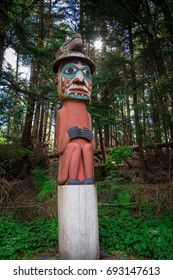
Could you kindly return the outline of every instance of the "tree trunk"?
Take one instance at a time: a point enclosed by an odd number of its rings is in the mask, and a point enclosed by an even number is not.
[[[153,138],[154,142],[154,143],[161,142],[161,134],[160,125],[161,127],[160,120],[160,116],[158,110],[158,108],[157,95],[154,99],[154,95],[151,95],[150,99],[151,105],[151,115],[153,124],[154,140]]]
[[[34,140],[38,140],[38,133],[39,127],[40,111],[40,102],[37,102],[35,110],[34,122],[32,135],[33,135]]]
[[[33,117],[34,113],[35,99],[32,95],[28,96],[27,106],[27,110],[25,120],[22,137],[22,146],[26,148],[31,147],[32,143],[31,136],[32,125]],[[37,69],[35,63],[33,63],[31,67],[30,85],[30,89],[32,90],[32,87],[37,84]]]
[[[135,118],[136,137],[137,143],[139,146],[139,154],[141,167],[142,171],[142,175],[144,180],[146,179],[146,172],[145,159],[143,149],[143,134],[142,127],[141,127],[139,114],[138,107],[137,89],[136,82],[136,74],[133,62],[134,53],[133,44],[132,33],[132,29],[130,25],[128,26],[129,40],[129,46],[132,63],[131,61],[131,77],[133,93],[134,114]]]
[[[95,146],[95,150],[97,150],[99,145],[98,142],[99,142],[98,139],[98,129],[96,128],[95,127],[94,132]]]
[[[129,96],[129,92],[127,89],[126,96],[126,101],[127,117],[126,123],[127,127],[127,145],[131,145],[129,146],[133,145],[132,134],[131,118],[130,113],[130,109]]]
[[[4,34],[0,34],[0,79],[2,76],[2,67],[4,58],[5,46],[5,38]]]
[[[110,144],[109,146],[109,126],[105,126],[104,129],[104,142],[105,148],[109,148]]]
[[[49,108],[50,107],[45,105],[44,121],[44,126],[43,139],[43,143],[47,142],[46,141],[47,132],[48,120]]]
[[[44,104],[42,104],[41,109],[40,123],[39,132],[38,139],[41,144],[43,141],[43,135],[44,121],[44,115],[45,111]]]
[[[51,135],[52,121],[53,108],[51,108],[50,113],[49,122],[48,131],[47,138],[47,142],[50,142]]]
[[[17,109],[19,94],[18,89],[15,90],[14,99],[13,114],[14,115],[13,118],[13,135],[16,136],[18,135],[18,126],[19,116],[17,116]],[[16,83],[18,82],[19,70],[19,61],[20,57],[18,52],[16,62],[16,70],[15,77]]]
[[[104,105],[104,108],[108,113],[109,109],[109,90],[107,84],[103,89],[101,96],[102,101]],[[105,125],[104,128],[104,144],[107,149],[109,146],[109,125]]]
[[[32,128],[32,123],[34,111],[35,100],[31,98],[28,99],[28,100],[26,116],[25,121],[23,132],[22,139],[22,146],[25,148],[31,148],[32,146],[31,132]]]
[[[102,129],[100,126],[98,129],[99,134],[100,146],[102,155],[102,159],[104,163],[106,159],[105,156],[104,146],[102,134]]]

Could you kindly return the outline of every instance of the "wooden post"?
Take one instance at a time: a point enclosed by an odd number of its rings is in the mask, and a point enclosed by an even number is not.
[[[60,259],[65,260],[96,260],[100,258],[99,251],[98,219],[97,202],[97,193],[95,185],[65,185],[58,187],[58,221],[59,243],[59,249]]]
[[[98,224],[97,195],[96,188],[94,184],[94,158],[93,156],[95,144],[92,129],[92,123],[91,116],[87,110],[86,106],[86,102],[90,99],[92,91],[92,74],[95,70],[95,64],[91,59],[83,54],[83,41],[80,34],[74,34],[69,42],[63,45],[56,54],[56,59],[53,64],[52,68],[56,76],[55,80],[58,89],[59,97],[62,103],[62,107],[57,114],[56,129],[57,149],[60,155],[58,173],[58,182],[60,185],[58,188],[58,217],[59,239],[59,248],[60,258],[64,260],[94,260],[99,259],[99,243]]]

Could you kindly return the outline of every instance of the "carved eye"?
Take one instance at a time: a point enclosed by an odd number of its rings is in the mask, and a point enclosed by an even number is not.
[[[66,69],[64,73],[67,74],[73,74],[78,70],[73,67],[70,67]]]
[[[90,69],[83,69],[83,73],[88,77],[91,77],[91,73]]]

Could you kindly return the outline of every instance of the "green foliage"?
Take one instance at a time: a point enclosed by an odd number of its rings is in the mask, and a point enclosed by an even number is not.
[[[113,203],[115,197],[123,187],[120,183],[124,178],[118,174],[121,167],[122,162],[128,158],[132,153],[132,149],[127,146],[123,146],[119,148],[112,149],[108,152],[109,156],[105,163],[103,165],[107,168],[108,172],[108,174],[104,180],[102,181],[97,182],[97,185],[98,191],[102,199],[100,200],[103,202],[109,202]],[[129,185],[129,188],[134,190],[132,191],[135,191],[137,187],[138,189],[138,185]]]
[[[173,259],[173,219],[172,215],[163,215],[159,217],[151,216],[146,217],[132,216],[126,212],[123,216],[118,214],[114,215],[103,215],[104,211],[102,206],[99,210],[102,216],[99,220],[100,245],[106,247],[109,253],[111,253],[116,250],[123,251],[128,254],[132,254],[138,258],[143,259]]]
[[[125,176],[119,176],[118,173],[120,166],[115,166],[112,164],[112,160],[108,159],[107,162],[110,162],[106,164],[106,166],[111,168],[108,173],[108,174],[104,180],[100,181],[97,182],[97,188],[99,197],[99,201],[102,203],[113,203],[117,205],[123,204],[126,203],[126,204],[132,202],[132,198],[134,203],[134,194],[143,186],[140,184],[122,184],[122,180],[123,180]],[[118,158],[118,160],[120,163],[122,158]]]
[[[94,89],[92,93],[93,97],[93,100],[91,100],[91,103],[87,104],[87,109],[90,113],[92,115],[93,121],[94,119],[93,126],[96,128],[105,126],[114,125],[115,123],[115,117],[116,111],[111,105],[107,105],[107,106],[100,100],[95,100],[94,96],[97,96],[98,92],[98,90]]]
[[[133,194],[128,194],[130,193],[125,191],[120,193],[119,193],[116,200],[114,202],[118,205],[130,203],[130,202],[132,195]]]
[[[38,200],[40,201],[44,201],[45,199],[53,197],[56,193],[57,188],[57,183],[53,181],[48,177],[45,175],[45,171],[44,171],[40,169],[34,169],[32,173],[32,174],[34,178],[34,183],[36,187],[39,192],[37,196]]]
[[[32,171],[33,179],[34,177],[34,182],[36,189],[40,191],[41,190],[44,183],[48,178],[47,177],[45,174],[45,171],[41,169],[35,169]]]
[[[117,165],[121,165],[123,161],[128,159],[132,154],[132,149],[129,147],[124,145],[119,148],[114,148],[108,151],[109,157],[106,161],[105,165],[108,166],[113,163],[116,163]]]
[[[32,256],[33,252],[35,254],[45,251],[48,248],[57,246],[57,240],[58,236],[57,229],[57,219],[45,220],[41,218],[38,218],[32,221],[19,221],[16,217],[11,218],[5,215],[5,218],[0,220],[0,260],[4,260],[27,259]]]
[[[50,180],[46,180],[48,181],[45,181],[40,192],[39,192],[38,196],[37,196],[40,201],[44,201],[47,198],[53,197],[53,196],[56,192],[57,183]]]
[[[161,205],[161,201],[154,199],[145,193],[145,185],[125,184],[122,185],[118,182],[119,178],[115,174],[111,173],[104,180],[97,183],[99,202],[100,202],[99,209],[99,223],[100,245],[104,247],[109,253],[113,253],[115,251],[120,251],[126,254],[132,254],[135,258],[146,259],[173,259],[173,254],[172,250],[173,242],[173,216],[168,213],[167,205],[164,200],[164,207],[160,213]],[[164,187],[160,191],[163,201],[163,195]],[[166,193],[169,191],[166,188]]]
[[[34,157],[33,153],[31,150],[24,148],[17,142],[10,144],[1,144],[0,147],[0,166],[2,166],[3,170],[8,173],[8,176],[11,172],[11,175],[16,176],[18,176],[22,171],[25,164],[30,164]],[[29,172],[29,167],[28,170]]]

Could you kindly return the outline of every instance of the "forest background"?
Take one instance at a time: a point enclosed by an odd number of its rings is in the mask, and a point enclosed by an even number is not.
[[[0,132],[0,202],[2,222],[0,233],[2,237],[1,258],[28,258],[34,250],[41,251],[56,245],[57,240],[56,219],[49,219],[56,216],[54,196],[57,183],[55,178],[57,167],[53,162],[57,157],[55,143],[55,121],[56,113],[61,107],[51,66],[58,48],[75,33],[79,33],[83,36],[86,55],[90,56],[96,64],[96,71],[93,77],[93,87],[92,100],[87,106],[93,118],[93,130],[96,142],[95,165],[100,167],[96,170],[100,208],[100,238],[102,246],[110,252],[128,253],[141,258],[172,258],[173,238],[172,226],[173,198],[172,168],[173,124],[173,62],[173,2],[169,0],[113,0],[86,1],[72,0],[62,1],[44,0],[3,0],[0,9]],[[9,49],[15,51],[16,63],[15,68],[10,62]],[[134,226],[134,231],[128,236],[127,220],[129,218],[129,227]],[[144,227],[141,234],[135,235],[140,223]],[[26,222],[24,230],[19,234],[20,222]],[[144,224],[152,220],[146,215],[152,215],[153,225]],[[33,231],[40,234],[44,241],[37,235],[31,236]],[[96,43],[99,41],[103,42],[98,50]],[[12,228],[15,233],[15,239],[11,236]],[[117,229],[124,220],[124,224],[119,231]],[[137,223],[135,225],[135,215],[138,215]],[[39,226],[44,224],[41,234]],[[50,239],[44,240],[48,233]],[[117,226],[117,214],[120,222]],[[122,236],[118,236],[121,229]],[[147,247],[149,242],[152,248]]]

